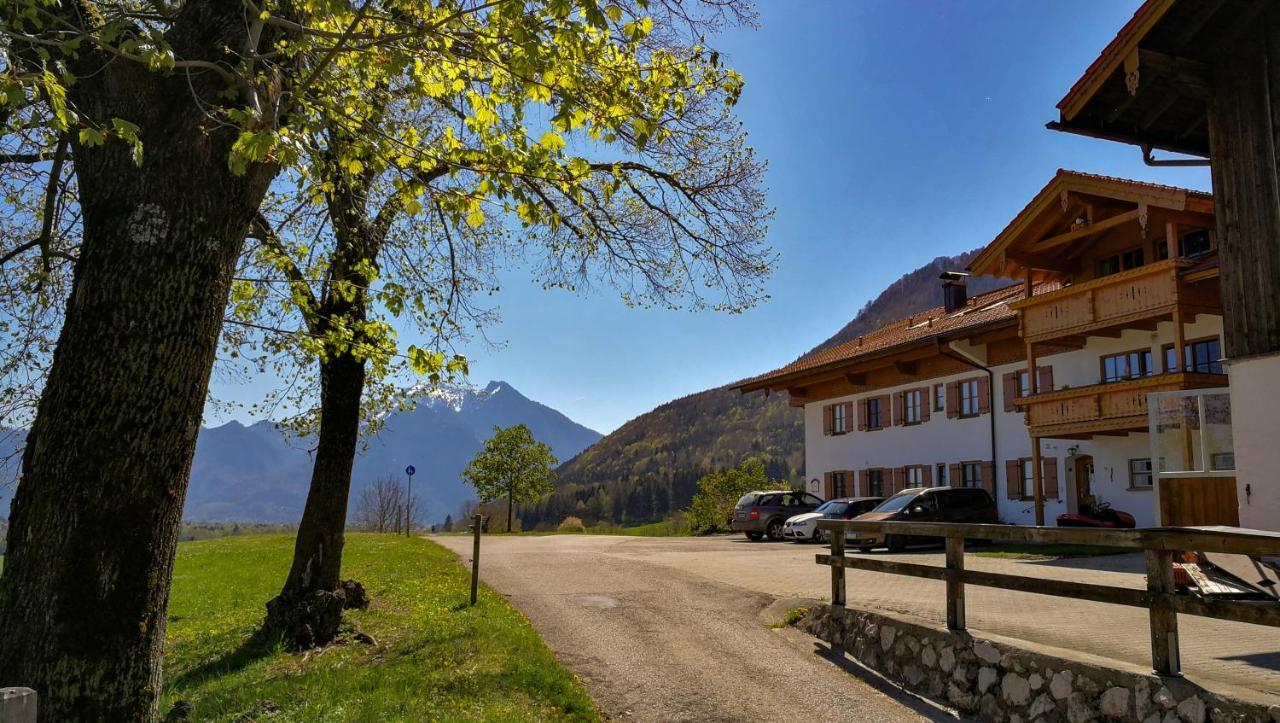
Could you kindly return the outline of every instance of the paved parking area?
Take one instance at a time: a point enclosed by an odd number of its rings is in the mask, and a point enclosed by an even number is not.
[[[969,586],[966,590],[966,612],[969,629],[1105,657],[1145,667],[1150,667],[1147,611],[1087,601]],[[813,563],[820,546],[789,543],[751,543],[740,537],[684,538],[623,538],[617,541],[592,536],[577,544],[599,545],[611,555],[628,557],[777,597],[810,597],[829,599],[830,569]],[[1179,620],[1183,669],[1188,678],[1205,682],[1215,681],[1268,694],[1280,701],[1280,629],[1182,615]],[[944,625],[944,582],[850,569],[847,576],[848,605],[921,617]],[[1140,588],[1145,587],[1143,558],[1134,554],[1051,561],[1006,560],[969,555],[965,556],[968,569]],[[942,566],[944,557],[938,548],[912,551],[897,555],[874,551],[871,556]]]

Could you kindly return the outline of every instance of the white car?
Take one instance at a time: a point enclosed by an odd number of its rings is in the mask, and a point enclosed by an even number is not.
[[[793,516],[786,520],[783,526],[782,537],[798,542],[828,542],[827,532],[818,530],[817,521],[823,519],[852,519],[872,509],[881,502],[883,498],[862,497],[864,498],[840,498],[827,501],[813,511]]]

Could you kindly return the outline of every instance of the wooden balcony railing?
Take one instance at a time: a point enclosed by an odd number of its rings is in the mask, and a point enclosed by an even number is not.
[[[1226,375],[1189,372],[1178,373],[1155,375],[1127,381],[1078,387],[1042,393],[1017,399],[1016,403],[1028,411],[1028,422],[1033,436],[1090,436],[1095,433],[1122,431],[1142,432],[1148,430],[1147,395],[1153,392],[1222,387],[1227,385]]]
[[[1083,335],[1100,329],[1122,327],[1127,323],[1171,314],[1176,305],[1190,303],[1198,311],[1205,311],[1203,295],[1181,280],[1180,271],[1191,263],[1184,259],[1171,259],[1065,287],[1059,290],[1011,303],[1009,307],[1019,311],[1022,319],[1022,336],[1030,342],[1040,342],[1068,336]]]

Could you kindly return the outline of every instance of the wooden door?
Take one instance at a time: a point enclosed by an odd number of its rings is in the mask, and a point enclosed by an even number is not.
[[[1076,498],[1077,510],[1093,503],[1092,492],[1092,486],[1094,475],[1094,469],[1093,458],[1088,455],[1082,455],[1074,458],[1074,469],[1075,475],[1074,484],[1076,492]]]
[[[1222,525],[1239,526],[1239,511],[1235,477],[1191,477],[1185,478],[1164,478],[1159,481],[1159,498],[1160,524],[1166,526]]]

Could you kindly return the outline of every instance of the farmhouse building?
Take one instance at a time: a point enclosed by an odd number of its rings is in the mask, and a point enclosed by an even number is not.
[[[805,411],[806,466],[811,491],[821,496],[888,495],[910,486],[947,485],[986,488],[997,500],[1001,520],[1030,525],[1102,500],[1135,516],[1139,525],[1235,522],[1235,495],[1217,494],[1224,485],[1234,492],[1234,481],[1224,476],[1202,482],[1212,489],[1190,520],[1170,520],[1181,508],[1162,506],[1152,484],[1161,460],[1152,458],[1147,411],[1148,393],[1226,386],[1220,361],[1222,324],[1212,197],[1195,191],[1061,170],[970,266],[973,273],[1020,279],[1020,283],[967,299],[963,274],[947,274],[943,281],[944,304],[833,347],[811,353],[782,368],[738,384],[742,391],[784,392]],[[1227,475],[1231,466],[1229,435],[1215,461]]]

